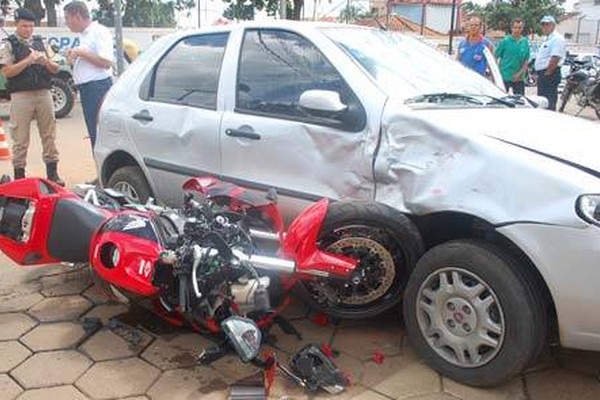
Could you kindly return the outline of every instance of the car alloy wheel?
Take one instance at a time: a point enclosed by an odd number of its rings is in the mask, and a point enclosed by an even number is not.
[[[129,183],[124,181],[121,181],[114,184],[113,188],[117,191],[121,193],[129,200],[135,203],[140,203],[140,198],[135,188]]]
[[[504,314],[497,296],[485,281],[473,273],[460,268],[446,268],[434,272],[428,276],[418,291],[416,307],[419,327],[425,339],[436,353],[450,363],[463,368],[479,367],[488,363],[497,355],[502,346],[505,332]]]

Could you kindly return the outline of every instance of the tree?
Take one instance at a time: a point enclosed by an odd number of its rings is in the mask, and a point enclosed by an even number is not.
[[[122,0],[122,16],[123,26],[128,27],[176,27],[175,12],[188,10],[195,6],[196,0]],[[98,6],[97,10],[93,11],[93,17],[106,26],[114,26],[114,1],[108,0],[97,0]]]
[[[541,34],[541,27],[539,21],[545,15],[552,15],[557,19],[564,15],[564,10],[563,6],[565,0],[495,0],[482,7],[469,1],[463,5],[463,9],[466,14],[478,14],[482,15],[487,25],[491,28],[510,32],[511,21],[517,18],[523,20],[525,27],[524,34],[536,33]]]
[[[230,5],[223,11],[223,17],[234,20],[254,20],[255,12],[265,10],[269,16],[275,15],[278,9],[278,0],[222,0]]]
[[[57,15],[56,6],[62,1],[60,0],[44,0],[44,4],[46,8],[46,9],[47,26],[54,27],[58,26],[57,25]]]
[[[32,11],[36,16],[37,17],[35,23],[36,26],[39,26],[42,19],[44,18],[45,14],[45,10],[42,6],[41,4],[41,0],[24,0],[22,7],[26,8]],[[21,6],[21,4],[18,5]]]
[[[346,22],[351,23],[357,20],[364,18],[367,14],[362,7],[353,5],[348,5],[342,9],[339,14],[338,19],[339,22]]]
[[[240,19],[238,20],[254,19],[255,11],[266,11],[269,16],[275,15],[279,9],[279,0],[222,0],[229,5],[223,13],[223,17],[230,19]],[[286,11],[287,19],[299,20],[301,16],[301,12],[304,4],[304,0],[286,0]]]

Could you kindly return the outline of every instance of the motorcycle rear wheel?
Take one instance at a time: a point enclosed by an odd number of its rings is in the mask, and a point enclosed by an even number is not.
[[[341,319],[362,319],[372,317],[385,312],[399,303],[410,274],[424,250],[422,239],[416,227],[408,217],[386,205],[368,202],[344,201],[331,204],[330,208],[321,228],[319,239],[319,247],[330,252],[347,255],[358,259],[359,263],[354,274],[346,281],[325,278],[297,283],[296,291],[306,304],[311,308]]]

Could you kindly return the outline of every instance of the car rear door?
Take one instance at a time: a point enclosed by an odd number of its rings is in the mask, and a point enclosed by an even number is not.
[[[218,32],[192,35],[183,38],[173,45],[160,59],[145,79],[141,93],[142,99],[131,118],[132,137],[154,184],[156,194],[166,203],[177,204],[181,202],[181,185],[186,176],[196,175],[199,170],[216,174],[220,173],[219,140],[219,128],[223,111],[219,109],[218,91],[219,79],[229,32]]]
[[[227,74],[236,76],[235,86],[231,86],[221,129],[222,177],[251,188],[263,190],[274,187],[284,199],[283,211],[296,212],[304,203],[296,200],[314,201],[320,197],[369,199],[373,197],[372,169],[372,154],[375,145],[370,141],[379,131],[379,119],[369,117],[373,113],[380,113],[385,99],[374,97],[378,105],[365,107],[354,89],[315,44],[299,33],[283,29],[247,28],[239,40],[241,48],[237,69]],[[341,119],[311,113],[299,107],[299,96],[307,90],[324,90],[337,92],[348,110]]]

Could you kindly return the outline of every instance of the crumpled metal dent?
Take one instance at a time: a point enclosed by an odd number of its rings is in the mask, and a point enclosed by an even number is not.
[[[537,155],[524,155],[524,151],[503,143],[495,144],[494,140],[483,135],[460,134],[460,127],[443,125],[443,113],[451,110],[438,110],[439,115],[432,119],[432,113],[406,112],[392,114],[384,118],[380,148],[375,163],[376,201],[386,204],[407,213],[419,215],[448,211],[466,213],[483,219],[493,224],[511,223],[515,221],[563,223],[569,225],[582,226],[573,211],[577,188],[565,179],[559,179],[545,172],[538,164],[550,161]],[[529,165],[525,157],[538,158]]]

